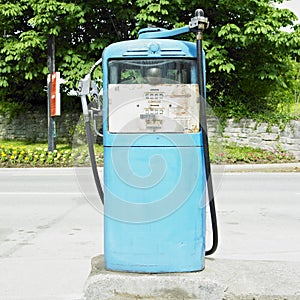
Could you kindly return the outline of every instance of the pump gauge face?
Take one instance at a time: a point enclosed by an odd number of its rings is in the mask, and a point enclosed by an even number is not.
[[[159,59],[155,60],[126,60],[110,61],[109,66],[108,107],[108,123],[109,131],[113,133],[138,133],[167,132],[186,133],[199,131],[199,97],[198,84],[196,84],[196,68],[194,60],[182,59]]]

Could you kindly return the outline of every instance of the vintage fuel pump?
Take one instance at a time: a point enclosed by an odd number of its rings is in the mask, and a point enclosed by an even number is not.
[[[104,50],[102,58],[93,67],[87,76],[79,82],[79,92],[82,102],[93,172],[100,197],[104,205],[104,258],[106,268],[110,270],[151,273],[164,272],[184,272],[202,270],[204,266],[204,257],[216,251],[218,240],[217,225],[211,174],[207,134],[205,90],[205,59],[202,47],[202,33],[209,23],[202,10],[197,10],[189,25],[178,29],[168,30],[157,28],[148,28],[140,30],[138,39],[120,42],[110,45]],[[94,156],[90,120],[103,113],[104,176],[104,189],[101,185]],[[103,72],[103,102],[98,100],[98,108],[88,109],[87,96],[93,93],[91,77],[93,69],[102,62]],[[207,194],[212,218],[213,244],[210,250],[205,251],[206,213],[206,198]],[[196,32],[197,44],[170,38],[189,32]]]

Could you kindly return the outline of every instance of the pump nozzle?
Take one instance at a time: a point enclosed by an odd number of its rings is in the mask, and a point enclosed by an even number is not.
[[[102,62],[102,58],[100,58],[91,68],[89,72],[84,78],[79,81],[78,90],[78,95],[81,96],[90,94],[91,82],[92,74],[95,68]]]
[[[78,88],[78,94],[79,96],[88,95],[90,92],[91,79],[91,75],[89,72],[84,78],[79,81]]]

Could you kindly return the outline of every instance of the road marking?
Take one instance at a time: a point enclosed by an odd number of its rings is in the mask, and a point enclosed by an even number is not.
[[[80,192],[0,192],[0,195],[33,195],[82,195],[82,193]]]
[[[12,174],[13,177],[28,176],[73,176],[73,178],[76,174],[77,173],[67,171],[63,172],[65,171],[58,172],[49,170],[48,172],[44,171],[46,172],[41,171],[41,172],[34,171],[20,172],[16,172]]]

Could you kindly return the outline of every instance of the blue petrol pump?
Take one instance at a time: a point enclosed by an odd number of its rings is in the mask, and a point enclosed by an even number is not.
[[[202,10],[197,10],[189,25],[178,29],[168,30],[157,28],[148,28],[140,30],[138,39],[120,42],[108,46],[104,51],[101,59],[94,65],[89,73],[79,84],[79,93],[81,97],[93,172],[100,197],[104,205],[104,257],[105,265],[108,270],[150,273],[198,271],[204,269],[204,257],[217,249],[218,237],[207,137],[205,90],[205,59],[202,47],[202,33],[209,23]],[[90,121],[98,114],[103,114],[104,173],[103,188],[100,182],[94,156]],[[87,96],[93,93],[91,76],[94,68],[102,62],[103,73],[103,100],[96,94],[98,108],[88,109]],[[205,251],[206,213],[206,199],[207,195],[212,220],[213,244],[210,250]],[[196,32],[197,44],[171,38],[188,32]]]

